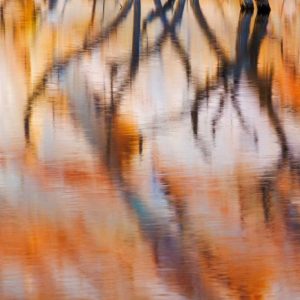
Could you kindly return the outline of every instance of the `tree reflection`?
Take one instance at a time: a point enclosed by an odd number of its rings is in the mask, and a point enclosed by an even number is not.
[[[120,288],[139,300],[133,278],[139,275],[157,282],[173,295],[194,299],[249,298],[266,298],[279,271],[276,262],[285,263],[284,247],[287,242],[292,249],[297,249],[299,225],[298,206],[294,199],[298,196],[299,162],[289,142],[284,120],[274,98],[275,87],[273,70],[260,70],[261,50],[266,39],[269,20],[269,10],[254,15],[252,10],[241,10],[237,24],[234,56],[227,48],[210,18],[204,1],[192,0],[154,0],[151,4],[139,0],[117,1],[113,4],[94,0],[88,2],[89,14],[83,31],[75,46],[61,49],[54,44],[52,55],[45,63],[37,79],[27,87],[23,122],[26,145],[18,172],[29,176],[38,187],[32,188],[40,197],[54,198],[54,208],[61,208],[56,226],[44,209],[36,227],[23,211],[5,204],[13,216],[27,223],[29,233],[36,231],[37,239],[41,239],[33,256],[42,275],[38,289],[42,290],[44,281],[53,289],[64,289],[54,279],[45,256],[55,260],[57,256],[73,265],[80,278],[84,278],[99,296],[102,292],[108,300],[120,297],[117,290],[109,294],[118,279],[109,273],[112,264],[120,274],[120,282],[126,281],[127,287],[118,282]],[[142,120],[140,124],[132,112],[143,101],[151,108],[150,92],[155,92],[154,99],[165,91],[149,89],[151,81],[166,83],[172,81],[172,71],[165,72],[165,65],[173,65],[183,74],[183,80],[170,85],[181,84],[180,90],[187,90],[175,113],[153,113],[154,117],[142,119],[149,111],[138,111]],[[66,159],[61,146],[62,158],[44,163],[42,150],[43,140],[62,135],[66,126],[75,149],[77,143],[86,145],[76,155]],[[200,74],[191,45],[197,39],[212,52],[201,60],[211,59],[215,62],[210,73]],[[275,136],[275,145],[280,151],[262,167],[258,164],[269,156],[262,154],[262,143],[269,133]],[[222,167],[220,160],[228,158],[227,150],[236,151],[230,144],[236,142],[242,144],[244,139],[256,149],[235,152],[237,157],[230,167]],[[62,7],[61,19],[67,18],[66,8],[75,4],[57,1],[46,2],[46,12],[54,12]],[[69,215],[68,211],[73,205],[64,207],[62,189],[72,194],[82,208]],[[239,131],[233,138],[223,133],[231,120]],[[1,27],[3,32],[7,25],[6,0],[1,7]],[[39,18],[42,9],[33,3],[29,19]],[[59,253],[51,254],[46,235],[59,248]],[[130,40],[125,51],[117,48],[119,39]],[[147,266],[136,266],[134,255],[140,255]],[[178,150],[172,142],[176,138],[188,146]],[[107,23],[106,9],[117,12]],[[30,236],[22,245],[30,250]],[[43,118],[52,124],[37,126]],[[259,156],[256,161],[250,159],[248,153]],[[243,98],[246,89],[253,99]],[[250,103],[254,107],[252,113],[246,110]],[[256,124],[271,128],[267,132]],[[17,231],[15,227],[6,225],[8,230]],[[184,160],[184,150],[191,156]],[[264,119],[261,123],[256,123],[256,118]],[[97,230],[88,222],[95,222]],[[151,65],[158,61],[159,68]],[[12,239],[8,243],[17,247]],[[169,62],[165,53],[172,56]],[[193,32],[186,30],[191,25]],[[63,221],[65,216],[70,226]],[[48,129],[38,133],[44,127]]]
[[[120,137],[115,131],[118,118],[118,109],[126,92],[133,84],[138,75],[140,64],[161,51],[169,38],[185,69],[187,83],[193,78],[193,83],[196,87],[195,100],[192,106],[191,112],[193,132],[196,139],[201,142],[198,132],[198,112],[204,99],[210,100],[209,93],[223,86],[225,94],[220,96],[218,107],[212,121],[212,135],[215,136],[218,130],[218,124],[223,115],[228,95],[242,127],[249,135],[249,125],[241,109],[237,95],[242,73],[247,75],[259,97],[259,105],[265,108],[268,116],[281,144],[283,158],[287,157],[287,144],[281,124],[272,104],[272,76],[264,78],[260,76],[257,69],[260,46],[265,36],[268,22],[268,14],[256,16],[253,30],[250,37],[250,24],[252,16],[252,12],[241,12],[238,29],[235,61],[231,61],[223,49],[214,32],[210,27],[202,11],[198,1],[191,1],[191,6],[198,24],[211,48],[214,52],[219,62],[217,77],[212,82],[207,82],[204,88],[199,88],[200,84],[195,80],[196,76],[192,72],[191,61],[188,53],[182,45],[176,31],[182,19],[186,1],[178,1],[166,2],[163,6],[160,1],[154,1],[155,8],[142,23],[145,31],[141,32],[141,4],[139,0],[129,2],[123,6],[122,11],[115,21],[95,40],[85,43],[83,49],[77,50],[63,62],[51,67],[45,74],[36,91],[46,88],[46,79],[53,73],[60,72],[61,68],[66,68],[70,62],[84,51],[91,50],[102,41],[108,40],[113,30],[117,30],[121,20],[125,18],[133,6],[132,48],[129,57],[120,63],[111,63],[111,96],[110,107],[98,115],[98,121],[102,119],[101,123],[105,125],[106,130],[98,131],[97,126],[89,132],[93,136],[97,136],[98,142],[93,145],[105,159],[109,173],[113,180],[117,182],[118,188],[123,191],[122,196],[130,209],[135,213],[138,223],[156,258],[157,266],[160,270],[169,270],[161,275],[168,281],[169,276],[175,281],[181,292],[190,297],[210,297],[206,286],[207,280],[196,267],[199,260],[204,262],[204,269],[211,265],[216,265],[218,260],[223,260],[212,250],[214,242],[208,242],[204,237],[200,238],[200,251],[199,256],[192,255],[187,251],[191,246],[187,237],[188,233],[183,230],[173,233],[169,224],[157,218],[145,204],[139,192],[134,191],[126,177],[126,171],[121,163],[124,158],[119,152],[130,150],[132,140],[120,145]],[[160,197],[167,199],[171,208],[175,211],[179,228],[185,228],[189,221],[184,206],[179,203],[185,199],[179,199],[170,192],[166,195],[163,185],[168,186],[168,178],[163,177],[156,182],[161,193]],[[157,17],[162,21],[162,32],[150,46],[145,49],[141,48],[141,41],[148,25]],[[244,297],[253,293],[250,288],[240,286],[235,280],[235,275],[223,274],[224,270],[220,269],[213,276],[224,285],[228,285],[239,290],[239,296]],[[271,206],[270,193],[273,188],[273,182],[262,180],[262,203],[265,220],[269,223]],[[25,132],[30,132],[30,111],[33,105],[31,100],[40,97],[39,92],[34,92],[29,98],[25,121]],[[174,4],[175,8],[172,20],[168,21],[166,13]],[[120,71],[128,63],[128,70],[120,81],[118,76]],[[233,80],[233,86],[230,90],[227,84]],[[97,146],[102,142],[107,144],[103,147]],[[27,139],[31,136],[26,133]],[[203,153],[208,153],[207,148]],[[102,99],[98,97],[98,103]],[[87,124],[83,126],[95,126]]]

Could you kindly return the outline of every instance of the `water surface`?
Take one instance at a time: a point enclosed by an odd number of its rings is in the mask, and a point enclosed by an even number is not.
[[[300,38],[300,2],[296,0],[275,0],[270,2],[272,9],[270,15],[240,12],[238,1],[214,0],[154,0],[104,1],[76,0],[0,0],[0,299],[277,299],[300,299]]]

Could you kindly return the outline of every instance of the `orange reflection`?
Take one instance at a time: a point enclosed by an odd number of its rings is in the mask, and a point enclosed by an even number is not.
[[[279,299],[299,299],[298,266],[300,216],[299,199],[298,127],[297,110],[287,111],[287,105],[297,109],[299,102],[299,42],[293,37],[299,22],[299,4],[271,1],[272,14],[261,15],[248,11],[240,13],[239,3],[222,1],[138,1],[20,1],[9,0],[1,2],[0,87],[1,140],[0,145],[1,243],[0,254],[0,299]]]

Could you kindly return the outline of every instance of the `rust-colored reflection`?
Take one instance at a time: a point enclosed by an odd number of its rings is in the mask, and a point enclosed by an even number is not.
[[[0,299],[299,299],[300,201],[300,145],[299,132],[300,62],[299,58],[300,4],[298,0],[270,1],[271,13],[248,9],[240,11],[240,1],[190,0],[130,0],[116,1],[94,0],[0,0],[0,198]]]

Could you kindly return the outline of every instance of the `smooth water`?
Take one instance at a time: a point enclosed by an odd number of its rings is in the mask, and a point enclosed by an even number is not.
[[[106,0],[0,0],[0,299],[206,299],[300,299],[300,0],[272,0],[270,16],[240,12],[238,1],[230,0],[130,0],[124,1]]]

